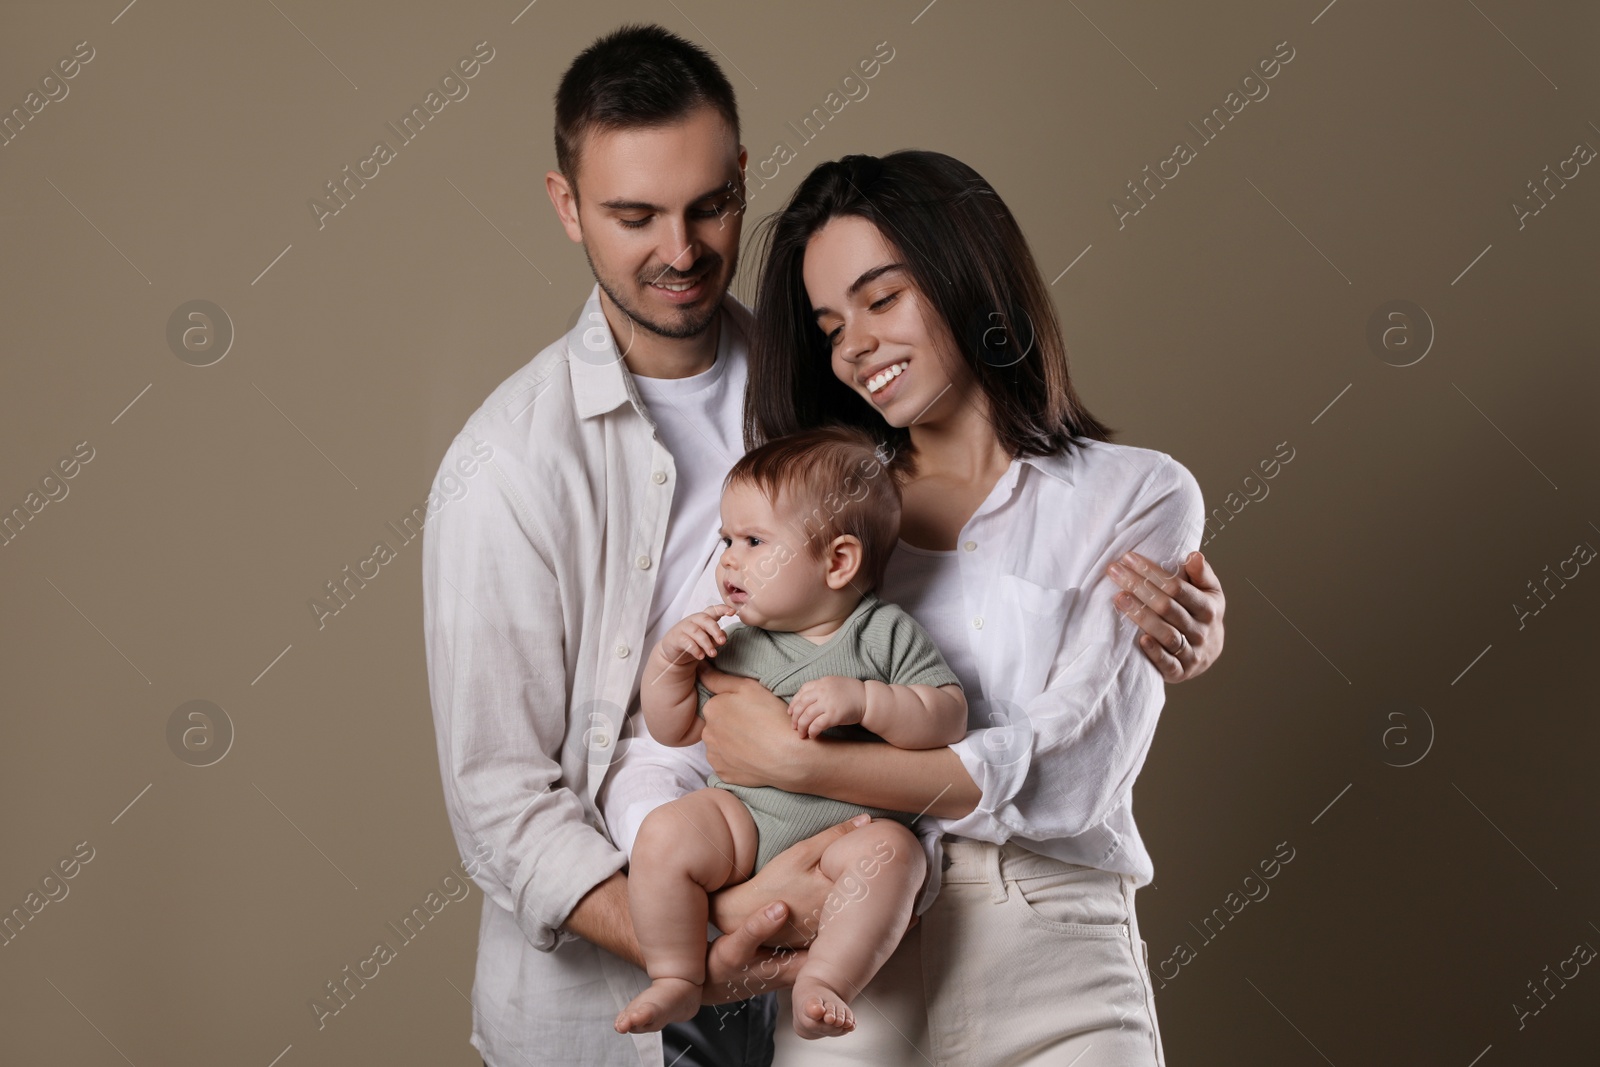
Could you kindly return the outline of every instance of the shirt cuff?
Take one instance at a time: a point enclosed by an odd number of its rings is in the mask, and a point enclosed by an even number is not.
[[[530,944],[539,951],[550,952],[578,935],[561,927],[583,896],[625,866],[628,857],[619,851],[598,831],[584,822],[562,823],[557,833],[543,841],[536,854],[526,860],[519,875],[523,887],[516,913],[518,924]]]
[[[979,801],[971,813],[956,819],[940,818],[936,823],[944,833],[1002,845],[1016,832],[997,816],[995,809],[1010,803],[1027,777],[1032,754],[1026,738],[1000,727],[977,731],[951,746],[969,775],[982,791]],[[990,737],[1009,742],[1011,748],[985,748],[985,740]]]

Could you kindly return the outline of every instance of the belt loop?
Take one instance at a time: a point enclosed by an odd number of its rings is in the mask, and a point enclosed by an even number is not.
[[[991,885],[991,901],[995,903],[1004,902],[1008,897],[1008,890],[1001,870],[1000,857],[1001,849],[1005,846],[985,842],[984,851],[984,858],[986,873]]]

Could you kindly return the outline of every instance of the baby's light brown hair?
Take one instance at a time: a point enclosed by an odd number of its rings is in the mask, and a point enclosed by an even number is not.
[[[868,592],[880,584],[899,533],[902,503],[900,487],[889,465],[893,453],[864,429],[841,424],[832,424],[776,438],[746,453],[729,471],[723,489],[739,483],[759,488],[776,509],[782,500],[796,510],[791,531],[814,559],[822,559],[824,548],[840,535],[854,535],[862,544],[862,563],[853,584]]]

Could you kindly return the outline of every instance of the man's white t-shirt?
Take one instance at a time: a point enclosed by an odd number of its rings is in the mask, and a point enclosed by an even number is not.
[[[744,396],[748,374],[748,340],[730,315],[722,315],[715,364],[705,372],[681,379],[657,379],[635,374],[633,380],[667,451],[673,456],[676,478],[667,533],[646,628],[643,661],[673,624],[717,600],[714,586],[705,579],[721,547],[718,537],[722,484],[729,470],[744,453],[742,429]],[[650,810],[668,797],[703,788],[711,770],[701,746],[669,750],[649,737],[643,713],[634,705],[615,765],[596,797],[613,841],[622,852],[630,854],[639,827]],[[628,787],[615,797],[610,786],[620,778],[630,779]]]
[[[748,371],[743,342],[731,317],[723,315],[714,364],[704,372],[686,378],[660,379],[634,374],[634,382],[656,426],[659,438],[674,459],[676,479],[666,538],[646,630],[646,650],[653,650],[666,631],[686,616],[709,605],[688,602],[713,552],[719,547],[721,485],[731,467],[745,452],[742,441],[743,402]]]

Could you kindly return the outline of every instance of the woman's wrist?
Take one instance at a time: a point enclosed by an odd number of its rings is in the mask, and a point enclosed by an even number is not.
[[[776,761],[770,772],[774,780],[772,785],[790,792],[805,793],[822,796],[832,796],[826,790],[830,787],[828,772],[834,761],[830,757],[837,754],[841,745],[869,743],[844,741],[831,738],[817,737],[801,741],[798,757],[792,760]]]
[[[808,756],[803,766],[785,768],[785,777],[796,782],[781,786],[791,791],[817,794],[845,802],[897,811],[920,812],[942,818],[960,819],[975,809],[983,793],[954,750],[950,746],[921,750],[900,749],[883,742],[825,739],[816,739],[807,744],[830,746]]]

